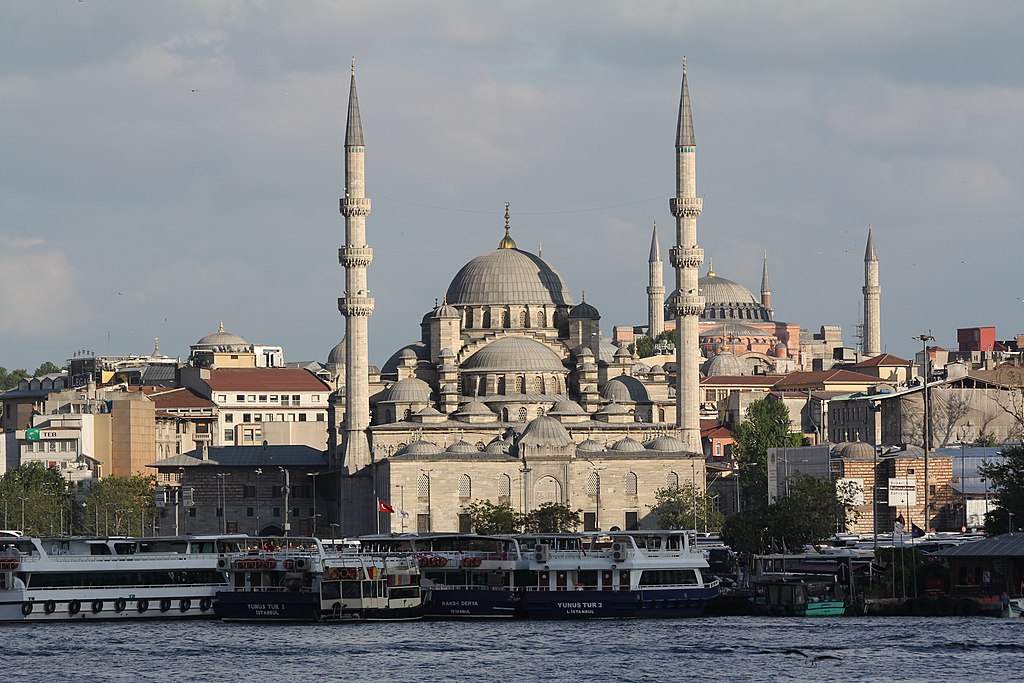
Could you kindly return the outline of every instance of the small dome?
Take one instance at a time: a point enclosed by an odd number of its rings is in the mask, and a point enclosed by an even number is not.
[[[347,342],[344,337],[339,343],[332,348],[328,355],[327,360],[327,365],[345,365],[345,359]]]
[[[581,443],[577,446],[577,452],[602,452],[606,450],[604,444],[589,438]]]
[[[459,440],[447,448],[445,452],[456,454],[466,454],[479,452],[475,446],[463,440]]]
[[[646,450],[642,443],[628,436],[627,436],[613,444],[611,450],[618,452],[641,452]]]
[[[669,435],[661,435],[647,444],[647,448],[660,452],[686,452],[688,450],[684,443],[676,437]]]
[[[489,344],[475,353],[463,362],[462,370],[502,372],[533,371],[566,372],[561,359],[553,350],[539,342],[523,337],[510,336],[501,338]]]
[[[548,415],[555,416],[574,416],[585,415],[587,414],[579,404],[571,400],[564,400],[557,403],[548,413]]]
[[[744,363],[732,353],[722,352],[708,359],[702,364],[701,371],[706,377],[719,376],[738,376],[746,374],[746,367]]]
[[[634,377],[623,375],[609,380],[602,388],[600,394],[605,400],[623,403],[633,403],[650,401],[649,396],[646,388],[641,381]]]
[[[601,316],[596,308],[589,304],[584,299],[582,302],[571,309],[568,315],[569,319],[600,319]]]
[[[392,385],[385,393],[383,400],[390,401],[411,403],[430,402],[431,392],[430,386],[425,382],[416,378],[405,378]]]
[[[246,351],[250,345],[244,338],[224,330],[223,322],[221,322],[218,331],[207,335],[198,340],[193,346],[193,348],[200,348],[209,349],[222,352],[239,351]]]
[[[541,416],[528,423],[518,443],[522,445],[562,447],[572,444],[573,440],[563,425],[553,417]]]
[[[411,443],[398,453],[401,455],[433,455],[441,453],[441,449],[433,443],[421,440],[418,440]]]

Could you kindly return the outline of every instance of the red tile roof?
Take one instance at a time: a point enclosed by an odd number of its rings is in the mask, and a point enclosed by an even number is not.
[[[212,369],[207,383],[214,391],[289,391],[330,392],[330,387],[306,369],[294,368],[247,368],[243,369]]]

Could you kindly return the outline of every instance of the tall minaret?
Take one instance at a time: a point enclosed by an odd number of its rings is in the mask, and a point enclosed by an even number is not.
[[[869,223],[867,242],[864,262],[865,268],[865,277],[863,290],[864,300],[863,309],[864,315],[862,335],[862,352],[867,357],[873,357],[881,354],[880,328],[880,294],[881,290],[879,283],[878,258],[873,238],[871,225]]]
[[[769,311],[771,310],[771,292],[769,282],[767,266],[767,253],[765,250],[761,283],[761,303],[763,307]]]
[[[371,209],[371,202],[365,195],[364,156],[364,143],[355,80],[355,62],[353,58],[345,143],[345,195],[340,201],[340,210],[345,219],[345,246],[339,249],[339,261],[345,269],[345,293],[338,301],[339,310],[346,320],[345,385],[345,416],[343,428],[340,465],[346,473],[351,474],[370,463],[370,452],[367,429],[369,425],[368,346],[368,317],[373,312],[374,300],[370,298],[367,283],[367,269],[372,260],[373,251],[366,244],[365,220]]]
[[[653,230],[649,261],[649,285],[647,289],[649,307],[648,326],[648,336],[653,339],[664,331],[665,291],[663,276],[663,265],[657,233],[656,221]]]
[[[671,263],[675,269],[676,281],[670,304],[676,319],[676,351],[677,365],[676,378],[677,426],[680,438],[690,451],[702,453],[699,417],[699,350],[698,323],[705,302],[698,289],[699,268],[703,261],[703,250],[697,246],[697,219],[702,209],[702,199],[696,196],[696,149],[684,57],[676,145],[677,179],[676,196],[670,199],[670,209],[676,220],[676,242],[670,253]]]

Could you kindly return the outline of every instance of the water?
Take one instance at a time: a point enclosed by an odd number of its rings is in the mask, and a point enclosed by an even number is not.
[[[2,626],[4,672],[25,681],[244,681],[250,683],[265,681],[416,681],[469,680],[480,683],[521,681],[648,681],[683,680],[768,681],[776,680],[911,681],[957,680],[970,681],[1021,680],[1024,621],[977,618],[865,618],[779,619],[747,617],[722,617],[687,620],[572,622],[437,622],[324,625],[238,625],[212,621],[36,624]]]

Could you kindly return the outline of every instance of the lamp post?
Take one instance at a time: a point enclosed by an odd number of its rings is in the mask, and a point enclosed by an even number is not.
[[[312,515],[311,526],[312,534],[315,538],[317,535],[317,523],[316,500],[316,478],[320,471],[316,471],[306,474],[312,478]]]
[[[256,522],[255,535],[260,535],[261,531],[261,494],[260,490],[261,476],[263,472],[262,468],[257,468],[253,471],[256,475],[256,485],[255,489],[256,499]]]
[[[401,533],[404,534],[405,532],[405,521],[407,513],[406,513],[404,501],[404,485],[401,484],[397,484],[394,486],[400,490],[400,503]]]
[[[925,531],[929,532],[931,528],[929,494],[929,453],[931,432],[930,427],[929,402],[929,391],[928,386],[930,371],[930,364],[927,349],[927,341],[935,341],[934,337],[929,333],[919,335],[913,338],[922,342],[922,348],[923,356],[922,360],[923,368],[923,416],[924,420],[923,429],[924,459],[924,496],[925,502],[924,511]]]
[[[285,481],[283,489],[284,503],[284,510],[283,533],[284,536],[289,536],[290,528],[289,514],[290,494],[290,472],[283,467],[279,467],[279,470],[284,473]]]

